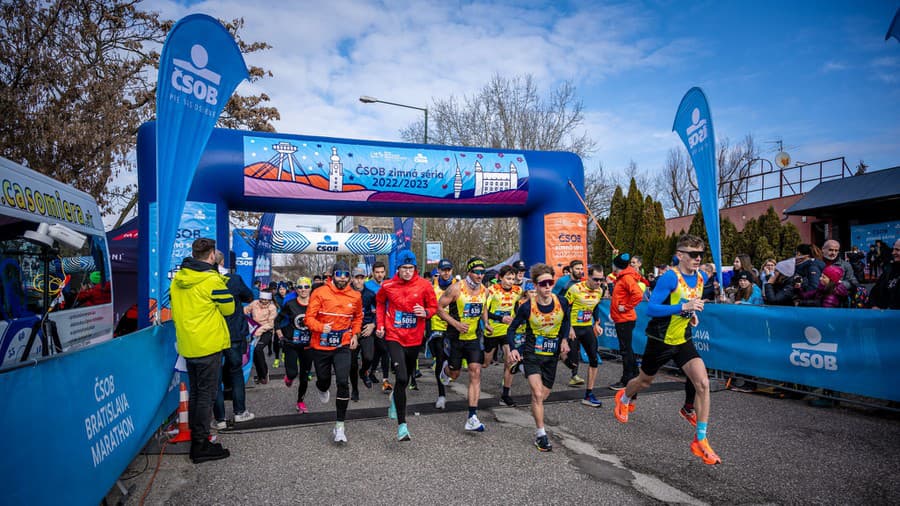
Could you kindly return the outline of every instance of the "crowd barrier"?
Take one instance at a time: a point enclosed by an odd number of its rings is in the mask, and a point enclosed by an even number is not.
[[[721,304],[707,304],[699,316],[699,324],[693,331],[693,342],[708,368],[789,383],[794,383],[886,400],[900,401],[900,390],[896,386],[900,381],[900,341],[896,338],[900,325],[900,311]],[[619,350],[614,323],[609,319],[610,300],[601,301],[602,334],[599,339],[601,347]],[[638,320],[633,336],[633,348],[636,353],[643,354],[647,339],[644,333],[648,320],[645,301],[637,307]]]
[[[36,364],[4,372],[0,376],[6,409],[0,427],[7,442],[0,465],[0,478],[4,484],[3,502],[7,504],[99,504],[112,486],[156,430],[177,407],[180,375],[172,370],[176,360],[174,325],[170,322],[162,326],[150,328],[74,352],[51,357]]]

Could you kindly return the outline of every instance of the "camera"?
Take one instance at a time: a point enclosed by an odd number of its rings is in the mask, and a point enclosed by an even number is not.
[[[48,248],[52,248],[55,240],[77,249],[82,249],[88,237],[61,224],[48,225],[45,221],[38,225],[37,231],[24,231],[24,238],[31,242]]]

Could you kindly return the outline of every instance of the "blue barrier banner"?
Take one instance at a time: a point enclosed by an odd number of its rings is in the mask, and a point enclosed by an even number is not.
[[[687,148],[695,170],[699,196],[708,237],[710,251],[717,270],[720,286],[724,286],[722,278],[722,272],[718,190],[718,173],[715,138],[709,105],[704,93],[699,87],[693,87],[685,95],[679,105],[673,127]]]
[[[146,329],[81,350],[52,357],[33,366],[2,373],[4,403],[11,408],[5,411],[0,427],[7,442],[0,464],[4,504],[98,504],[165,418],[177,408],[179,375],[172,370],[176,359],[174,324],[168,323]]]
[[[151,276],[158,277],[149,285],[158,287],[161,296],[168,285],[167,272],[172,245],[175,241],[178,224],[196,168],[215,124],[230,97],[239,83],[248,77],[247,68],[237,44],[222,24],[212,17],[201,14],[192,14],[178,21],[169,32],[160,57],[156,103],[157,127],[156,148],[156,196],[159,206],[157,229],[160,255],[156,264],[151,264]]]
[[[708,368],[785,382],[823,388],[875,398],[900,401],[900,371],[896,366],[900,361],[900,343],[895,339],[896,329],[900,327],[900,311],[713,304],[707,304],[693,333],[693,341]],[[613,322],[609,318],[609,299],[601,301],[602,328],[601,347],[617,350],[619,346]],[[646,302],[637,307],[638,319],[633,336],[634,353],[642,354],[646,345]]]

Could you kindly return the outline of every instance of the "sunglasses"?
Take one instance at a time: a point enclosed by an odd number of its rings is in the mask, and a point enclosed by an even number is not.
[[[335,277],[340,278],[345,277],[349,277],[351,272],[347,271],[335,271],[333,275]]]
[[[309,289],[312,287],[309,285],[305,285],[301,286],[297,286],[296,288],[299,290],[305,289]]]
[[[687,255],[691,258],[694,259],[701,259],[704,253],[703,251],[694,251],[678,250],[678,251]]]
[[[485,270],[481,269],[478,269],[470,271],[472,274],[480,276],[485,274]]]
[[[592,277],[591,279],[595,282],[599,283],[603,281],[603,278],[596,278]]]
[[[553,286],[554,282],[554,280],[553,279],[549,279],[547,280],[539,281],[538,280],[537,285],[544,288]]]

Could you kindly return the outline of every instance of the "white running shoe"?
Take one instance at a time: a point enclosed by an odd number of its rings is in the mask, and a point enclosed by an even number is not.
[[[451,378],[450,377],[446,375],[446,369],[448,362],[445,360],[442,365],[440,373],[440,380],[442,384],[446,386],[450,384],[451,380]]]
[[[212,429],[219,430],[223,430],[227,428],[227,424],[225,420],[217,421],[218,420],[213,420],[210,425]]]
[[[329,402],[330,398],[330,392],[329,390],[323,391],[325,392],[319,391],[317,389],[320,401],[324,404]]]
[[[249,421],[255,418],[254,414],[248,411],[244,411],[243,413],[237,414],[234,415],[234,420],[236,423]]]
[[[347,443],[347,438],[345,434],[344,428],[342,427],[335,426],[333,430],[334,442],[337,443]]]
[[[474,416],[469,417],[465,425],[465,430],[472,431],[483,432],[485,428],[482,422],[481,423],[476,415],[472,415]]]
[[[439,396],[435,404],[435,408],[443,410],[446,406],[446,400],[445,396]]]

